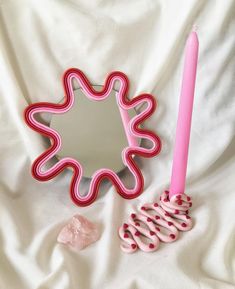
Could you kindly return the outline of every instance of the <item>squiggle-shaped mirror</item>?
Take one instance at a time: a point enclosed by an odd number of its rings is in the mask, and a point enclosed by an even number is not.
[[[134,159],[134,156],[149,157],[155,156],[160,152],[161,146],[160,138],[154,133],[146,129],[141,128],[140,124],[152,115],[156,108],[156,102],[152,95],[148,94],[142,94],[131,99],[127,98],[129,83],[127,76],[120,72],[113,72],[108,76],[102,89],[98,91],[92,86],[82,71],[72,68],[65,72],[63,77],[64,93],[65,97],[62,103],[56,104],[45,102],[37,103],[29,105],[25,111],[25,121],[35,131],[50,139],[52,145],[36,159],[32,166],[32,174],[34,178],[40,181],[46,181],[52,179],[67,168],[73,169],[73,174],[70,187],[70,195],[75,204],[82,206],[87,206],[94,202],[98,195],[100,185],[103,179],[109,179],[115,187],[117,191],[123,198],[130,199],[136,198],[143,192],[144,184],[144,178],[139,168]],[[130,189],[125,186],[119,176],[112,169],[106,168],[100,168],[93,173],[90,184],[88,194],[83,197],[79,192],[79,187],[84,170],[79,161],[71,157],[64,157],[60,159],[53,166],[46,170],[44,167],[48,161],[58,154],[61,148],[62,142],[60,134],[51,127],[43,124],[34,118],[36,114],[45,112],[55,114],[63,114],[69,111],[73,107],[75,98],[74,95],[73,80],[77,81],[83,92],[91,101],[102,101],[109,97],[111,92],[114,88],[116,82],[120,85],[116,95],[116,99],[128,144],[122,151],[122,156],[123,164],[129,169],[135,180],[134,187]],[[130,119],[128,112],[145,103],[148,105],[139,114]],[[149,148],[140,147],[138,139],[145,139],[151,142],[152,146]]]

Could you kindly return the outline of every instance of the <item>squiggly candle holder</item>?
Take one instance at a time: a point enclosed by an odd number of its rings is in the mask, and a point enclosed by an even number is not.
[[[119,229],[119,235],[122,240],[121,247],[122,250],[127,253],[132,253],[139,249],[145,252],[152,252],[158,249],[160,241],[167,243],[177,240],[179,236],[179,231],[189,231],[192,227],[192,221],[190,216],[188,215],[189,209],[192,205],[191,198],[184,194],[175,195],[169,200],[169,192],[165,191],[160,198],[160,202],[150,203],[144,204],[140,209],[140,213],[132,213],[127,223],[124,223]]]
[[[160,139],[157,135],[150,131],[139,127],[140,124],[154,113],[156,106],[156,100],[149,94],[142,94],[130,100],[127,97],[129,82],[127,76],[120,72],[112,72],[107,78],[102,91],[95,91],[82,71],[72,68],[64,72],[63,80],[65,100],[62,104],[55,104],[47,102],[36,103],[28,106],[25,111],[25,121],[32,129],[46,137],[50,138],[52,145],[35,160],[32,166],[32,174],[38,181],[47,181],[52,179],[64,170],[69,167],[73,170],[73,174],[70,187],[70,194],[74,203],[80,206],[87,206],[94,202],[98,194],[100,184],[103,179],[109,179],[115,187],[117,191],[123,198],[130,199],[136,198],[143,192],[144,182],[143,175],[134,160],[134,155],[150,158],[157,155],[160,151],[161,147],[161,143]],[[44,165],[53,158],[60,149],[61,145],[61,137],[55,130],[39,122],[35,118],[35,114],[46,112],[56,114],[66,113],[73,105],[74,101],[74,96],[72,82],[74,79],[78,82],[85,95],[92,100],[101,101],[107,98],[116,82],[121,83],[117,95],[117,103],[119,107],[121,116],[128,141],[129,146],[123,149],[122,154],[123,163],[130,171],[134,177],[135,181],[135,186],[131,189],[126,188],[116,173],[109,169],[104,168],[96,171],[92,177],[88,193],[85,197],[79,194],[79,185],[83,174],[83,170],[79,161],[69,157],[63,158],[47,170],[43,170]],[[148,106],[139,114],[129,121],[127,111],[146,102]],[[139,147],[136,141],[136,138],[148,139],[152,144],[152,148]]]

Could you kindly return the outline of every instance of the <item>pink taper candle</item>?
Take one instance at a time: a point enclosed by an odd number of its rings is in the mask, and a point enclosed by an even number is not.
[[[185,54],[185,59],[183,76],[181,92],[177,125],[176,134],[174,153],[172,170],[172,174],[170,188],[170,198],[174,195],[184,193],[185,189],[186,172],[187,168],[188,152],[191,124],[191,123],[194,95],[196,75],[197,66],[198,58],[198,50],[199,44],[197,34],[194,30],[189,36],[187,40]]]

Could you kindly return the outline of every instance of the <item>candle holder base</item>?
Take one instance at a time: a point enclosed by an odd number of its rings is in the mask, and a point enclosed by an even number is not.
[[[129,253],[133,253],[139,249],[145,252],[152,252],[158,249],[160,242],[170,243],[178,239],[180,231],[189,231],[193,225],[191,217],[189,215],[189,210],[192,205],[191,198],[185,194],[180,194],[172,196],[170,200],[168,191],[165,191],[160,197],[159,203],[147,203],[142,206],[139,211],[130,215],[128,222],[123,224],[119,229],[119,235],[122,241],[121,246],[122,251]]]

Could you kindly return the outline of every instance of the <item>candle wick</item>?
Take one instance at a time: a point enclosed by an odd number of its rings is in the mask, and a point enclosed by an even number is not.
[[[192,30],[192,32],[198,32],[198,25],[194,24]]]

